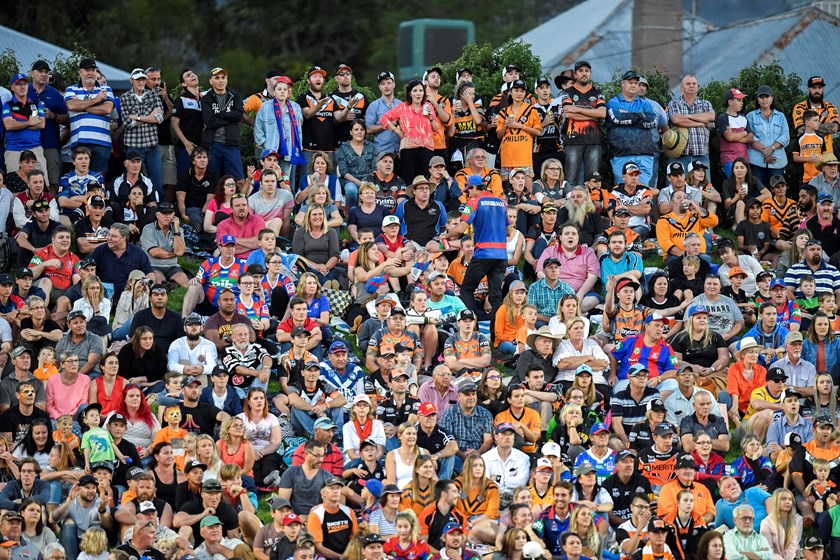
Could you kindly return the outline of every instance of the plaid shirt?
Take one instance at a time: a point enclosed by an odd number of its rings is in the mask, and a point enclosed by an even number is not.
[[[575,295],[573,288],[566,282],[558,280],[556,287],[552,289],[547,283],[545,279],[542,279],[532,284],[528,292],[527,302],[532,305],[536,306],[539,314],[548,317],[552,317],[556,315],[559,302],[564,295]]]
[[[120,108],[122,116],[122,123],[125,128],[124,137],[124,143],[127,148],[146,148],[158,146],[158,124],[163,121],[163,105],[159,95],[153,91],[146,90],[142,97],[138,97],[132,90],[120,95]],[[157,124],[133,121],[129,118],[130,114],[140,117],[147,116],[158,107],[162,112],[155,117]]]
[[[706,156],[709,152],[709,139],[710,133],[708,128],[704,126],[687,128],[689,136],[688,142],[682,155],[699,156]],[[692,104],[688,105],[682,95],[669,101],[667,112],[672,115],[686,115],[697,114],[714,111],[710,102],[697,97]]]
[[[444,431],[454,437],[461,451],[467,451],[480,448],[483,443],[485,434],[492,434],[493,419],[489,411],[480,405],[476,407],[470,416],[465,415],[460,405],[456,404],[448,408],[439,421],[439,427]]]

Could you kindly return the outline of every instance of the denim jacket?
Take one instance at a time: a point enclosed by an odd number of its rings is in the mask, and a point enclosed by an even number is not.
[[[748,150],[749,162],[758,167],[765,167],[771,169],[782,169],[787,166],[788,161],[785,149],[790,140],[789,128],[785,115],[774,109],[769,119],[764,119],[759,108],[747,114],[746,118],[753,132],[755,140],[768,147],[776,141],[782,146],[772,152],[776,159],[775,163],[764,164],[764,154],[749,146]]]

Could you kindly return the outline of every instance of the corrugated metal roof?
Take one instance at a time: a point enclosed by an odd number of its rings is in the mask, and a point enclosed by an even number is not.
[[[810,75],[822,75],[826,80],[825,98],[833,103],[840,105],[840,59],[834,54],[840,52],[840,20],[827,17],[813,20],[808,26],[807,30],[797,35],[780,51],[775,56],[783,67],[797,73],[805,82]]]
[[[0,49],[10,48],[15,54],[22,67],[21,71],[28,71],[33,62],[43,57],[46,61],[52,61],[60,54],[66,57],[73,55],[71,51],[51,44],[4,26],[0,26]],[[109,83],[114,88],[127,90],[130,86],[129,80],[130,74],[124,70],[97,61],[98,65],[107,78]],[[67,78],[72,81],[72,76]]]

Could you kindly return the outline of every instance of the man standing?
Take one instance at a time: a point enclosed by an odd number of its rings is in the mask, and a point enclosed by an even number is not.
[[[91,150],[91,169],[102,174],[107,173],[111,150],[111,115],[115,106],[115,100],[111,87],[98,83],[96,62],[90,58],[81,59],[79,66],[80,82],[67,88],[64,97],[70,119],[70,146],[75,148],[81,145]]]
[[[687,129],[688,141],[682,153],[674,158],[670,158],[669,163],[677,161],[686,167],[695,160],[703,162],[708,169],[710,164],[709,155],[709,125],[715,121],[714,109],[709,101],[698,98],[698,81],[694,75],[686,74],[680,84],[680,96],[672,99],[668,105],[668,113],[670,117],[670,121],[674,126]]]
[[[583,184],[583,178],[599,170],[602,150],[601,144],[600,121],[606,117],[606,104],[603,94],[591,84],[591,66],[588,61],[576,61],[574,68],[576,82],[565,91],[568,97],[563,100],[562,111],[566,119],[565,134],[563,139],[566,162],[566,177],[573,184]]]
[[[158,141],[161,163],[163,192],[170,194],[177,184],[177,175],[175,149],[172,137],[172,128],[170,120],[173,112],[174,104],[169,94],[167,85],[162,79],[160,67],[151,66],[145,69],[146,78],[146,89],[159,97],[163,108],[163,120],[158,126]],[[162,201],[165,196],[161,196]]]
[[[301,108],[304,119],[302,126],[302,138],[304,154],[309,165],[316,153],[321,152],[326,153],[334,161],[335,142],[334,129],[335,123],[339,121],[337,104],[331,96],[324,94],[323,87],[328,73],[320,66],[312,66],[307,73],[308,87],[306,91],[300,94],[296,101]]]
[[[29,79],[24,73],[16,73],[12,78],[11,86],[13,94],[12,100],[2,106],[2,122],[6,131],[5,138],[5,165],[7,174],[17,171],[19,167],[21,152],[28,150],[35,154],[38,162],[38,167],[47,175],[47,168],[43,149],[40,143],[41,132],[45,126],[45,108],[43,102],[34,103],[28,99]]]
[[[425,86],[426,96],[426,100],[430,103],[435,112],[435,117],[438,122],[439,126],[436,132],[433,132],[434,138],[434,155],[440,156],[444,158],[448,156],[447,149],[448,129],[453,120],[453,114],[450,100],[446,97],[439,94],[439,90],[442,79],[442,69],[436,66],[427,70],[423,76],[423,82]]]
[[[63,96],[58,90],[48,84],[50,76],[50,66],[43,60],[37,60],[32,66],[30,74],[31,78],[28,95],[29,99],[38,104],[44,103],[45,126],[40,133],[40,145],[44,152],[44,157],[46,161],[46,176],[50,178],[50,185],[56,185],[62,174],[62,161],[60,152],[59,133],[59,125],[67,126],[70,122]]]
[[[190,158],[196,146],[200,145],[203,128],[203,120],[200,103],[202,95],[199,85],[198,77],[192,69],[186,68],[180,73],[180,83],[183,89],[181,95],[175,100],[172,111],[172,130],[181,142],[177,155],[177,166],[179,174],[185,173],[189,168]]]
[[[377,153],[399,153],[400,138],[397,134],[383,127],[380,123],[380,119],[383,115],[401,102],[394,94],[395,86],[395,79],[393,74],[387,70],[378,74],[378,88],[381,93],[381,97],[370,104],[365,115],[365,121],[368,135],[372,135]]]
[[[131,73],[130,82],[133,88],[120,96],[120,107],[124,132],[123,141],[127,150],[138,153],[146,167],[146,171],[154,186],[157,191],[159,199],[163,201],[164,195],[162,180],[162,169],[160,153],[158,142],[158,125],[164,121],[164,108],[160,97],[156,92],[146,88],[147,76],[141,68],[136,68]]]
[[[746,117],[740,114],[743,108],[745,95],[740,90],[733,88],[724,92],[724,101],[727,111],[718,118],[717,127],[720,137],[720,163],[726,176],[730,176],[734,160],[740,157],[748,159],[748,147],[754,139],[752,131]]]
[[[343,114],[343,118],[335,126],[334,134],[337,148],[342,143],[350,140],[350,130],[353,121],[358,120],[365,121],[369,102],[362,93],[352,87],[352,68],[345,64],[339,64],[335,70],[335,77],[337,84],[337,89],[333,91],[329,95],[337,105],[338,113]],[[358,202],[357,198],[348,198],[348,207],[355,206]]]
[[[460,222],[451,232],[447,232],[446,239],[458,239],[472,224],[475,243],[475,253],[467,268],[461,287],[462,299],[468,308],[475,313],[482,312],[477,303],[474,293],[482,279],[486,276],[489,286],[489,299],[491,307],[491,333],[494,332],[495,315],[502,302],[502,288],[508,260],[506,249],[506,231],[508,223],[506,205],[501,199],[486,191],[486,185],[472,186],[468,193],[472,196],[464,207]]]
[[[163,202],[156,208],[156,222],[144,226],[140,240],[141,248],[148,253],[150,262],[157,282],[172,281],[183,287],[188,287],[188,281],[187,275],[178,263],[178,257],[184,255],[186,248],[180,227],[180,221],[175,215],[175,209],[171,202]]]
[[[820,125],[817,133],[824,138],[826,151],[833,154],[832,135],[840,131],[840,116],[836,106],[824,100],[825,80],[820,76],[811,76],[807,81],[808,97],[794,106],[792,113],[792,120],[798,137],[804,133],[804,111],[811,110],[818,113]]]
[[[230,217],[223,220],[219,223],[216,236],[219,243],[226,237],[234,237],[236,242],[235,255],[236,259],[247,259],[252,250],[259,248],[258,237],[259,232],[267,227],[264,220],[250,211],[247,198],[243,195],[238,196],[234,195],[231,205],[231,212]]]
[[[608,102],[606,124],[611,156],[611,164],[614,175],[618,176],[619,172],[628,161],[634,161],[641,169],[641,184],[649,184],[654,172],[653,166],[654,154],[658,150],[658,146],[654,145],[650,131],[657,126],[657,117],[650,103],[645,99],[638,97],[639,74],[631,69],[622,76],[621,85],[621,92]]]
[[[228,75],[226,69],[217,67],[212,69],[210,78],[211,90],[199,100],[204,124],[200,145],[210,150],[210,172],[216,176],[231,175],[237,181],[240,191],[243,187],[245,177],[242,165],[240,147],[240,123],[244,114],[244,106],[242,98],[237,92],[228,89]]]

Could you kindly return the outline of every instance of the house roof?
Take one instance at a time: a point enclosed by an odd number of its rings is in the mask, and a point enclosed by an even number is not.
[[[0,44],[12,50],[22,66],[21,71],[27,71],[36,60],[41,59],[52,61],[59,55],[70,57],[73,53],[71,51],[30,36],[4,26],[0,26]],[[97,61],[98,66],[107,78],[110,86],[115,89],[126,89],[130,88],[129,78],[130,74],[124,70]]]

